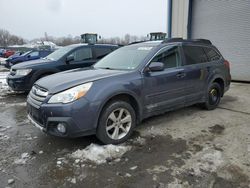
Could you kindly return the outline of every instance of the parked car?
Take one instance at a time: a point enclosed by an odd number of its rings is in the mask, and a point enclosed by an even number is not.
[[[117,144],[123,142],[129,138],[135,126],[145,118],[171,110],[199,103],[209,110],[215,109],[218,105],[225,92],[229,89],[231,78],[230,73],[229,62],[224,59],[216,47],[212,45],[210,41],[204,40],[190,40],[172,39],[161,42],[147,42],[130,45],[121,48],[108,55],[97,63],[91,68],[87,69],[79,69],[60,73],[43,78],[37,81],[34,85],[28,96],[27,102],[28,116],[32,123],[48,134],[63,137],[76,137],[94,134],[105,144]]]
[[[10,73],[7,78],[7,82],[10,87],[15,91],[29,91],[31,88],[34,82],[43,77],[49,75],[63,71],[78,68],[84,67],[88,67],[92,65],[109,53],[113,51],[119,47],[116,45],[95,44],[95,45],[80,44],[76,44],[65,47],[59,49],[44,58],[36,60],[24,62],[15,65],[11,67]]]
[[[15,51],[11,50],[7,50],[3,53],[3,57],[6,58],[10,57],[11,55],[15,54]]]
[[[8,68],[9,68],[14,65],[25,61],[29,61],[39,59],[47,56],[53,52],[54,51],[46,50],[32,50],[30,51],[29,51],[18,56],[19,55],[14,56],[16,55],[11,56],[6,60],[5,67]]]

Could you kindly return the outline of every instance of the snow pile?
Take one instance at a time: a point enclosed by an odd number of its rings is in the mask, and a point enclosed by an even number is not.
[[[101,146],[96,144],[92,144],[90,145],[84,149],[81,150],[79,149],[71,154],[71,157],[75,159],[79,159],[82,161],[87,161],[85,160],[91,161],[97,164],[101,164],[106,162],[108,160],[113,160],[117,159],[121,157],[128,151],[131,149],[131,146],[123,146],[107,145]]]
[[[27,153],[23,153],[22,155],[21,153],[21,158],[16,159],[14,162],[16,164],[21,165],[26,164],[27,160],[30,159],[30,155]]]

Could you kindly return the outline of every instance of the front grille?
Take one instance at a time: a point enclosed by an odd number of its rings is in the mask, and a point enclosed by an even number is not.
[[[47,90],[36,85],[34,85],[31,90],[28,97],[28,102],[36,108],[39,109],[40,107],[40,106],[46,98],[48,94],[48,91]]]
[[[33,120],[41,126],[44,127],[45,125],[43,121],[42,115],[40,111],[40,110],[35,107],[34,107],[30,104],[28,102],[27,107],[27,109],[28,113]]]

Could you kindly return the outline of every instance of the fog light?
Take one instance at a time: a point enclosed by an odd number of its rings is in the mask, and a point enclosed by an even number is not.
[[[61,133],[65,133],[66,131],[66,125],[63,123],[59,123],[57,126],[57,130]]]

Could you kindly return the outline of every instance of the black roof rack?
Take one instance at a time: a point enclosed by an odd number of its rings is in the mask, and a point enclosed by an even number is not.
[[[212,45],[211,41],[206,39],[190,39],[176,38],[170,38],[165,40],[161,43],[165,43],[178,42],[187,42],[194,43],[205,44]]]
[[[134,41],[136,42],[132,42],[126,45],[130,45],[140,43],[145,42],[147,41]]]

